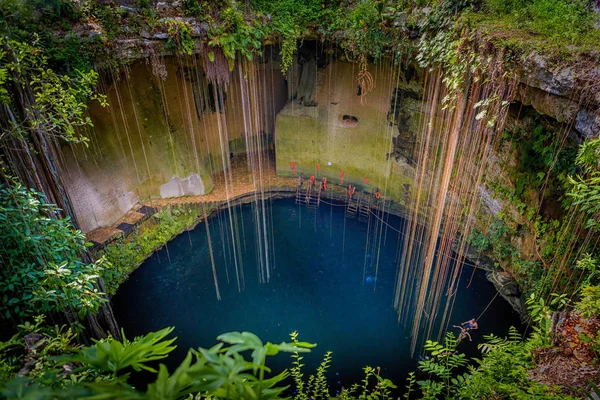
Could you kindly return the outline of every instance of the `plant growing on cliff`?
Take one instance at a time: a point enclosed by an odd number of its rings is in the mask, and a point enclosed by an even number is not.
[[[600,316],[600,286],[584,286],[581,290],[581,297],[580,301],[576,305],[576,309],[581,312],[584,317],[589,318],[596,316]]]
[[[586,227],[597,232],[600,231],[600,223],[599,219],[600,207],[600,171],[598,161],[598,154],[600,147],[600,139],[596,138],[588,140],[582,144],[577,155],[576,162],[583,169],[582,174],[575,176],[570,176],[569,180],[572,186],[571,190],[568,194],[573,200],[573,207],[577,207],[578,211],[584,213],[587,217]]]
[[[257,19],[251,22],[247,22],[244,14],[235,0],[231,0],[223,10],[219,14],[221,20],[219,24],[213,24],[209,27],[208,34],[208,43],[209,47],[220,47],[228,61],[230,70],[233,70],[235,58],[238,53],[247,60],[252,61],[255,55],[260,53],[262,45],[261,40],[264,35],[264,31],[261,21]]]
[[[88,139],[77,128],[83,126],[92,126],[92,121],[87,115],[87,101],[96,100],[103,106],[107,105],[105,96],[94,91],[99,75],[93,70],[86,72],[79,71],[73,76],[56,74],[47,64],[47,59],[39,48],[20,42],[0,38],[0,102],[7,107],[10,118],[1,122],[3,130],[0,134],[0,143],[13,136],[26,137],[31,130],[42,132],[48,136],[57,137],[72,142],[80,142],[87,143]]]
[[[193,31],[189,23],[173,19],[167,19],[163,22],[167,26],[168,39],[165,45],[166,49],[176,52],[177,54],[188,55],[192,55],[195,48],[195,42],[193,38]]]
[[[43,195],[27,188],[16,182],[12,182],[0,190],[0,240],[0,266],[0,293],[1,303],[0,308],[1,318],[16,321],[42,313],[48,314],[61,313],[82,318],[89,313],[95,313],[106,300],[97,288],[98,277],[104,267],[102,259],[89,265],[81,260],[81,253],[85,244],[84,234],[73,228],[68,218],[56,218],[59,211],[54,205],[46,203]]]

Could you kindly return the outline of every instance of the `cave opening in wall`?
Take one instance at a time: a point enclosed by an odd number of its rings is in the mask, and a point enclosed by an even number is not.
[[[368,220],[349,217],[344,203],[323,199],[319,208],[315,210],[288,200],[269,200],[266,210],[257,210],[255,203],[233,206],[233,215],[224,209],[209,218],[210,241],[203,223],[190,232],[181,234],[141,265],[121,287],[113,299],[117,319],[130,337],[167,326],[175,326],[174,335],[178,337],[178,348],[166,363],[172,368],[177,366],[188,348],[207,347],[213,344],[217,335],[230,331],[251,331],[262,339],[277,343],[288,340],[291,332],[298,331],[299,339],[319,344],[311,353],[305,355],[306,372],[315,370],[326,351],[333,351],[333,360],[327,376],[332,393],[361,380],[364,366],[381,366],[381,376],[400,382],[416,367],[419,356],[411,357],[409,324],[398,323],[398,315],[393,306],[394,285],[398,261],[402,257],[403,219],[374,209]],[[496,291],[482,270],[475,270],[468,265],[463,268],[456,300],[450,319],[455,325],[479,316],[480,330],[472,334],[474,342],[464,341],[459,349],[470,355],[477,355],[477,345],[486,333],[505,334],[510,326],[519,324],[518,316],[502,298],[495,299]],[[257,230],[263,211],[271,217],[272,228],[267,236],[268,247]],[[282,370],[290,365],[289,354],[275,356],[269,366],[275,370]],[[270,281],[261,284],[265,252],[271,263]],[[215,261],[220,300],[215,296],[215,282],[211,265],[211,251]],[[228,234],[232,216],[241,230],[235,238]]]

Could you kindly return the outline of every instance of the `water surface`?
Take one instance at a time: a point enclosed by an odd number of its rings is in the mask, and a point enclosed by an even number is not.
[[[373,217],[369,223],[345,217],[344,207],[323,204],[314,212],[289,200],[275,200],[267,210],[267,223],[272,226],[270,248],[274,248],[270,283],[259,284],[255,213],[251,205],[233,207],[239,234],[238,248],[242,255],[245,290],[238,292],[233,255],[234,244],[230,236],[229,213],[225,210],[208,220],[222,300],[216,298],[205,226],[201,224],[191,232],[180,235],[151,257],[130,276],[113,299],[117,319],[130,337],[174,325],[178,348],[166,362],[169,367],[177,366],[189,347],[211,347],[220,333],[231,331],[252,331],[265,341],[277,342],[288,341],[290,332],[298,331],[300,340],[317,343],[318,347],[306,357],[305,373],[313,373],[325,352],[333,350],[333,360],[328,377],[332,392],[361,379],[363,366],[380,366],[382,375],[402,385],[408,372],[416,368],[418,357],[410,357],[410,327],[399,326],[393,304],[393,293],[398,254],[399,233]],[[451,321],[456,324],[478,316],[495,296],[496,291],[483,273],[465,265]],[[484,334],[505,335],[510,325],[519,325],[518,316],[501,297],[497,297],[479,321],[480,329],[473,333],[473,342],[462,342],[460,350],[473,355],[477,355],[476,345]],[[278,355],[268,364],[275,369],[290,367],[289,355]],[[390,226],[401,229],[403,220],[395,216],[382,214],[381,218]]]

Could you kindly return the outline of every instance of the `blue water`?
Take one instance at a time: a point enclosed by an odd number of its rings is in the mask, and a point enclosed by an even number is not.
[[[209,223],[222,300],[216,299],[205,228],[202,224],[191,232],[180,235],[146,261],[121,287],[113,299],[117,319],[129,337],[174,325],[178,348],[166,362],[171,369],[179,363],[189,348],[211,347],[220,333],[231,331],[252,331],[267,342],[289,341],[289,332],[298,331],[300,340],[317,343],[318,347],[305,358],[305,373],[313,373],[325,352],[331,349],[334,358],[328,376],[332,393],[362,378],[362,368],[367,365],[381,367],[381,375],[391,379],[403,386],[407,373],[416,369],[417,360],[410,357],[410,328],[399,325],[392,304],[398,253],[398,233],[372,220],[370,224],[345,217],[343,207],[322,204],[316,213],[297,205],[291,200],[272,201],[267,213],[268,221],[272,226],[270,245],[274,250],[271,280],[268,284],[259,284],[256,230],[251,205],[237,206],[233,209],[237,219],[246,289],[238,293],[233,260],[233,242],[226,234],[230,228],[227,210],[211,218]],[[456,324],[478,316],[495,296],[496,290],[483,273],[465,265],[451,321]],[[460,343],[460,350],[477,356],[476,345],[484,334],[506,335],[509,326],[519,324],[518,316],[499,295],[479,321],[480,329],[472,333],[473,341]],[[278,355],[269,364],[274,370],[290,367],[289,355]],[[390,226],[401,228],[402,220],[396,216],[382,215]]]

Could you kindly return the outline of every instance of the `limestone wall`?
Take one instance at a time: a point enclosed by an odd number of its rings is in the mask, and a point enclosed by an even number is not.
[[[88,147],[81,144],[63,148],[67,188],[83,232],[112,224],[140,200],[209,193],[213,186],[213,174],[218,173],[229,160],[229,152],[237,153],[245,150],[245,130],[241,107],[240,81],[236,70],[226,91],[225,113],[213,111],[214,101],[214,89],[204,80],[202,71],[192,59],[185,63],[167,57],[163,62],[165,79],[155,76],[150,65],[141,60],[133,63],[126,72],[105,71],[102,78],[102,89],[108,97],[109,107],[103,108],[94,102],[88,106],[94,126],[85,132],[91,139]],[[261,127],[257,134],[268,136],[273,133],[275,114],[281,108],[286,96],[285,82],[277,64],[259,64]],[[221,149],[225,149],[224,158]]]
[[[313,68],[306,68],[299,79],[298,97],[289,102],[277,116],[276,125],[276,149],[277,173],[281,176],[292,176],[291,163],[295,161],[295,171],[308,177],[314,174],[327,177],[330,182],[339,182],[340,171],[344,171],[345,182],[372,188],[378,188],[399,200],[403,191],[403,184],[412,182],[411,169],[404,160],[388,162],[389,153],[393,152],[394,145],[393,138],[398,135],[398,128],[388,118],[393,91],[397,84],[395,70],[389,63],[382,62],[378,65],[369,65],[368,70],[373,76],[375,84],[372,91],[364,96],[362,104],[356,79],[358,68],[354,63],[334,61],[316,71],[316,79],[306,79],[306,70],[315,73]],[[307,82],[315,86],[307,88],[303,86]]]

